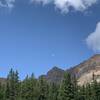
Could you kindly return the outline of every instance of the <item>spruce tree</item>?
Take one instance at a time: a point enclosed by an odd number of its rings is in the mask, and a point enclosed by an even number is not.
[[[9,82],[7,81],[9,81],[7,77],[6,89],[5,94],[6,99],[8,100],[10,97],[10,91]]]
[[[50,83],[49,86],[49,91],[48,100],[57,100],[58,92],[58,84],[52,83]]]
[[[93,92],[90,84],[88,84],[90,83],[86,84],[86,92],[85,90],[86,94],[86,99],[89,100],[93,100],[92,96],[92,92]]]
[[[14,73],[13,69],[11,69],[8,75],[7,80],[6,91],[6,95],[7,99],[12,100],[17,100],[18,99],[18,95],[19,91],[18,92],[19,85],[19,81],[18,72],[17,71],[15,72]]]
[[[80,87],[79,90],[79,96],[78,100],[86,100],[86,89],[84,85]]]
[[[39,95],[38,100],[47,100],[48,96],[48,85],[45,78],[43,77],[45,76],[41,76],[39,79],[38,83],[39,91]]]
[[[0,100],[5,100],[5,84],[0,83]]]
[[[91,86],[92,86],[92,98],[95,100],[100,100],[100,84],[96,82],[98,81],[94,80],[93,81],[93,82]]]
[[[78,88],[76,75],[74,74],[72,77],[73,90],[74,94],[74,100],[78,100],[79,95],[78,94]]]
[[[21,82],[21,98],[24,100],[29,100],[29,79],[28,74],[25,79]]]
[[[65,73],[64,78],[60,86],[58,98],[58,100],[74,100],[74,93],[73,86],[71,78],[71,75],[69,73]]]

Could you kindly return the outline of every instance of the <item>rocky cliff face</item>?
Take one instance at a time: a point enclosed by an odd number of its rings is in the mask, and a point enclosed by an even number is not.
[[[49,70],[46,76],[46,79],[50,82],[58,83],[61,82],[62,79],[65,71],[57,67],[53,67],[50,71]]]
[[[56,82],[56,83],[61,81],[65,72],[67,71],[71,73],[72,75],[76,75],[78,82],[79,85],[81,85],[92,82],[93,78],[94,75],[94,78],[98,81],[100,81],[100,54],[97,54],[93,56],[92,57],[76,66],[73,67],[65,71],[56,67],[55,67],[48,72],[46,76],[46,79],[50,82]]]
[[[99,82],[100,80],[100,54],[96,54],[98,55],[95,55],[89,59],[75,67],[76,70],[77,68],[78,72],[76,74],[78,78],[78,84],[81,85],[88,83],[91,83],[93,79],[93,78]]]

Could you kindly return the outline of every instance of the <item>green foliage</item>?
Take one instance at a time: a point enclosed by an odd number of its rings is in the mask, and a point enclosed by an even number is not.
[[[99,83],[95,80],[90,84],[88,84],[84,86],[78,86],[77,84],[77,80],[75,76],[73,78],[69,73],[65,73],[64,77],[61,83],[59,84],[51,83],[47,82],[45,76],[42,76],[38,79],[35,78],[33,73],[29,78],[29,76],[25,76],[27,77],[22,81],[19,80],[19,76],[17,71],[13,71],[13,69],[11,69],[7,77],[6,83],[0,83],[0,100],[100,100],[100,83]]]
[[[13,69],[11,69],[8,75],[7,79],[6,92],[6,98],[10,100],[17,100],[19,96],[19,81],[18,72],[17,71],[15,72],[14,73]]]
[[[54,83],[50,83],[49,85],[49,89],[48,100],[57,100],[58,92],[59,85],[58,85]]]
[[[94,80],[91,86],[92,90],[92,98],[95,100],[100,100],[100,83],[96,83],[98,82],[95,80]]]
[[[86,90],[85,92],[86,89],[84,85],[81,87],[80,86],[79,92],[79,96],[78,100],[87,100],[86,97]]]
[[[0,83],[0,100],[5,100],[5,94],[4,96],[5,92],[5,86]]]
[[[37,97],[38,93],[37,84],[37,80],[35,79],[33,73],[31,77],[28,77],[28,75],[22,83],[21,81],[21,98],[24,100],[37,100],[38,96]]]
[[[45,78],[44,77],[40,77],[38,82],[39,92],[39,96],[38,100],[47,100],[48,96],[48,85]]]
[[[74,100],[74,88],[72,87],[74,87],[71,80],[71,75],[69,73],[65,73],[64,78],[62,81],[61,85],[60,86],[58,98],[58,100]]]
[[[93,92],[90,84],[87,84],[86,87],[85,93],[86,92],[85,94],[87,95],[85,97],[89,99],[87,100],[93,100],[92,96],[92,92]]]

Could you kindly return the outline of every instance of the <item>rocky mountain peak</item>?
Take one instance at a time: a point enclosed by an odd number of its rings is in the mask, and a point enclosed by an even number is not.
[[[99,81],[100,81],[100,54],[96,54],[94,55],[88,59],[79,64],[78,65],[66,70],[65,71],[55,66],[56,67],[54,67],[50,70],[49,70],[45,76],[45,78],[46,78],[48,82],[58,83],[61,82],[61,81],[63,78],[65,72],[68,72],[72,74],[70,75],[75,75],[78,81],[78,84],[82,85],[88,83],[92,82],[93,80],[92,81],[93,77],[93,73],[94,75],[96,80]]]
[[[90,58],[92,60],[96,62],[99,61],[100,63],[100,54],[96,54]]]
[[[100,54],[96,54],[94,55],[87,60],[80,64],[75,67],[75,70],[77,68],[79,70],[77,74],[79,77],[78,76],[79,84],[81,84],[82,85],[87,83],[91,83],[93,80],[92,81],[93,77],[93,73],[95,77],[95,78],[99,83],[100,81]]]
[[[49,82],[58,83],[62,80],[63,76],[65,71],[57,67],[53,67],[50,71],[49,70],[46,76],[46,78]]]
[[[58,72],[58,71],[62,72],[60,71],[65,71],[55,66],[50,70],[49,70],[47,74],[49,74],[56,71]]]

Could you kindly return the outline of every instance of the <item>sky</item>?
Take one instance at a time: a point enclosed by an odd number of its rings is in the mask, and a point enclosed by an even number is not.
[[[93,55],[100,52],[100,1],[98,0],[44,0],[0,0],[0,77],[6,77],[10,69],[11,68],[12,68],[19,71],[20,78],[22,79],[28,74],[34,73],[36,77],[41,76],[39,75],[46,74],[52,67],[56,66],[63,69],[67,69],[74,66],[87,59]]]

